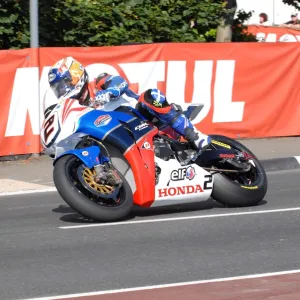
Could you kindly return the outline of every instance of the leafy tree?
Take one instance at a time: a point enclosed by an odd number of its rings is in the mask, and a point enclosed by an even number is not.
[[[234,16],[237,10],[237,0],[224,0],[225,5],[226,9],[223,13],[221,17],[221,21],[219,27],[218,25],[216,40],[218,42],[232,42],[230,41],[239,42],[256,42],[256,38],[251,34],[247,33],[247,26],[243,24],[247,20],[252,16],[252,12],[248,12],[248,13],[243,10],[239,10],[234,19]]]
[[[88,1],[84,0],[66,0],[62,8],[57,8],[56,11],[60,16],[56,26],[59,30],[56,34],[60,36],[54,42],[58,45],[88,45],[90,46],[115,45],[126,43],[184,42],[201,41],[206,41],[205,34],[212,28],[217,27],[218,23],[218,16],[223,8],[222,4],[222,0],[217,1],[209,0],[162,0],[158,1],[148,0],[133,0],[125,2],[121,0],[117,1],[107,0]]]
[[[29,43],[29,13],[28,8],[29,4],[28,0],[26,1],[8,0],[1,0],[0,5],[0,49],[17,48],[28,47]]]
[[[57,46],[63,46],[63,44],[59,44],[61,37],[61,33],[62,29],[59,28],[60,21],[62,17],[61,11],[61,7],[64,7],[64,1],[58,0],[39,0],[39,43],[41,47],[46,46],[55,46],[57,42]]]
[[[229,33],[229,38],[222,40],[245,41],[252,41],[252,37],[246,34],[242,23],[248,15],[244,12],[239,12],[237,18],[233,20],[233,15],[236,8],[236,0],[63,0],[39,0],[39,38],[40,46],[94,46],[117,45],[128,43],[186,42],[214,42],[216,38],[217,28],[222,29],[222,25]],[[29,27],[29,0],[0,0],[0,49],[29,47],[30,38]],[[300,1],[292,0],[282,0],[284,3],[298,7]],[[233,33],[230,32],[233,27]]]
[[[247,31],[248,26],[243,23],[248,20],[252,16],[252,12],[246,12],[243,10],[239,10],[237,13],[236,17],[233,21],[232,28],[233,32],[232,41],[235,42],[257,42],[256,36],[252,34]]]
[[[284,1],[282,2],[291,6],[293,6],[298,9],[300,9],[300,1],[298,0],[281,0]]]
[[[117,45],[127,43],[179,42],[204,42],[210,39],[209,32],[218,26],[220,15],[224,9],[223,0],[131,0],[127,1],[117,0],[39,0],[39,37],[41,46],[88,46]],[[1,22],[7,25],[0,27],[0,35],[2,39],[1,48],[24,47],[29,47],[29,0],[24,1],[14,0],[2,0],[0,10]],[[8,17],[7,12],[13,12]]]

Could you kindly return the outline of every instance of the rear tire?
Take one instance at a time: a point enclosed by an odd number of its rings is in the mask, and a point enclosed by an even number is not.
[[[214,179],[213,191],[212,192],[211,197],[220,203],[226,206],[243,207],[249,206],[253,206],[258,204],[262,201],[265,196],[267,191],[268,185],[267,177],[263,167],[259,161],[251,151],[243,145],[237,141],[224,136],[218,135],[211,135],[212,139],[230,145],[251,155],[255,158],[252,159],[255,165],[257,172],[258,179],[254,186],[248,186],[246,187],[231,180],[221,173],[213,175]]]
[[[53,175],[54,182],[58,192],[65,202],[72,208],[79,213],[89,218],[103,222],[108,222],[120,220],[127,216],[131,210],[133,205],[133,197],[131,189],[128,183],[122,174],[118,173],[122,180],[123,184],[120,190],[120,197],[123,196],[121,205],[110,207],[100,205],[90,199],[80,190],[79,190],[74,183],[76,181],[72,179],[70,174],[75,163],[78,162],[78,158],[72,155],[66,155],[58,160],[54,166]]]

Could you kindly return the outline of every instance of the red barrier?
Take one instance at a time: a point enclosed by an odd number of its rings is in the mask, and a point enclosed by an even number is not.
[[[300,42],[300,30],[287,28],[285,27],[277,27],[249,25],[247,31],[252,34],[256,36],[257,41],[268,42]]]
[[[39,110],[38,91],[38,64],[37,55],[38,51],[35,49],[26,49],[22,50],[14,50],[8,51],[4,50],[0,51],[0,91],[1,99],[0,122],[0,156],[8,155],[38,152],[39,138],[38,133],[39,119],[38,114]],[[31,128],[35,122],[35,131]]]
[[[296,43],[264,43],[184,44],[159,44],[113,47],[79,48],[40,48],[40,96],[44,94],[47,87],[47,74],[50,67],[55,62],[65,56],[73,56],[85,65],[92,79],[104,71],[114,74],[119,74],[125,77],[134,91],[140,93],[150,87],[163,89],[169,101],[181,104],[192,102],[205,104],[204,108],[195,122],[196,127],[205,133],[223,134],[232,137],[262,137],[298,135],[300,131],[299,126],[300,112],[298,108],[300,94],[298,80],[299,60],[300,50]],[[22,50],[20,51],[0,51],[0,61],[4,66],[0,72],[2,99],[0,145],[0,155],[39,152],[39,127],[41,123],[39,119],[39,100],[35,79],[36,69],[31,67],[37,66],[26,58],[33,50]]]

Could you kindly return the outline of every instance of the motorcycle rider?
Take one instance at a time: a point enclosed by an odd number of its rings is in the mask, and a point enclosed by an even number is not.
[[[82,64],[71,57],[66,57],[55,63],[48,73],[48,81],[52,90],[58,99],[69,94],[70,98],[77,99],[81,105],[96,108],[100,106],[103,109],[107,110],[107,106],[116,102],[122,98],[123,103],[128,101],[124,100],[124,94],[129,98],[133,98],[138,101],[140,107],[139,111],[149,120],[148,114],[171,127],[174,131],[182,136],[188,141],[194,143],[197,148],[201,151],[205,150],[210,143],[211,139],[209,136],[203,134],[197,130],[186,116],[176,109],[176,105],[168,103],[165,95],[159,89],[149,89],[139,95],[130,90],[127,81],[120,76],[115,76],[104,73],[100,74],[94,81],[89,82],[89,77],[85,69]]]

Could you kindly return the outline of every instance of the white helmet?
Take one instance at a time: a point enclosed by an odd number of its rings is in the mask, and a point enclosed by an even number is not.
[[[88,95],[88,86],[89,78],[87,73],[83,65],[71,57],[67,57],[60,60],[52,66],[48,74],[48,81],[52,90],[58,99],[63,96],[66,97],[69,95],[73,98],[78,99],[80,103],[85,102]]]

